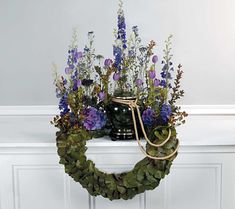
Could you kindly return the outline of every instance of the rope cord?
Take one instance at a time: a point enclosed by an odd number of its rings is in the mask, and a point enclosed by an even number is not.
[[[179,142],[177,145],[176,149],[170,154],[166,156],[158,157],[149,155],[141,144],[138,133],[137,128],[135,113],[135,108],[137,111],[138,117],[145,140],[152,146],[157,147],[161,147],[167,143],[171,137],[171,130],[169,127],[169,131],[168,136],[163,142],[159,144],[155,144],[150,141],[147,136],[143,123],[140,112],[139,107],[137,104],[138,99],[132,100],[125,100],[117,98],[113,98],[112,101],[122,104],[128,105],[131,109],[134,126],[135,133],[138,144],[139,147],[143,154],[149,158],[156,160],[163,160],[168,159],[171,157],[178,151],[179,147]]]

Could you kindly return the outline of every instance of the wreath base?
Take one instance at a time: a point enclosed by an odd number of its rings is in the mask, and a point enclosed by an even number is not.
[[[57,142],[58,154],[60,157],[60,163],[64,165],[66,173],[70,175],[75,181],[80,183],[84,189],[85,187],[91,196],[95,196],[100,195],[111,200],[118,199],[122,199],[126,200],[132,198],[136,195],[142,193],[147,190],[154,190],[159,184],[161,179],[163,179],[169,173],[172,162],[177,155],[177,153],[167,160],[154,160],[146,157],[137,163],[132,170],[128,172],[118,173],[106,173],[96,168],[94,162],[88,159],[85,154],[87,149],[86,142],[91,139],[89,132],[83,129],[76,129],[68,131],[67,133],[60,132],[62,131],[57,132]],[[176,133],[174,128],[171,128],[173,133],[170,140],[162,148],[154,148],[146,144],[146,150],[152,155],[167,155],[173,152],[177,145],[178,141],[176,138]]]

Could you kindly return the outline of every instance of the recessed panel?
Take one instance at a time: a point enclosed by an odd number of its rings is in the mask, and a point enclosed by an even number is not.
[[[180,166],[180,165],[176,166],[172,168],[171,172],[167,186],[167,191],[166,208],[183,209],[189,208],[192,209],[219,209],[220,205],[220,167],[216,165],[184,165]]]
[[[64,175],[64,171],[58,167],[29,167],[31,166],[24,167],[18,166],[14,168],[14,191],[15,205],[15,209],[49,209],[53,208],[60,209],[64,209],[67,203],[65,199],[66,195],[65,194],[66,191],[65,186]]]

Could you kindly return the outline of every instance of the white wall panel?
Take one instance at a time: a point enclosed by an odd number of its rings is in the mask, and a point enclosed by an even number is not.
[[[216,209],[220,209],[221,185],[221,164],[177,164],[172,168],[172,172],[168,179],[168,184],[167,193],[169,198],[166,208],[172,208],[179,209],[183,208],[198,209],[198,208],[203,209],[212,208]]]

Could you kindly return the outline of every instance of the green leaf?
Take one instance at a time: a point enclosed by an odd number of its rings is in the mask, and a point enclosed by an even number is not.
[[[115,180],[112,175],[113,174],[108,174],[105,180],[105,184],[107,185],[107,189],[108,188],[111,190],[115,190],[116,188],[116,184]]]
[[[159,139],[162,140],[165,138],[160,134],[158,130],[157,130],[155,131],[154,132],[155,136]]]
[[[164,172],[163,172],[159,170],[155,171],[154,177],[160,179],[164,177]]]
[[[124,194],[126,191],[125,187],[119,186],[117,184],[117,188],[118,192],[121,192],[119,193]]]
[[[143,169],[140,169],[137,173],[137,179],[140,183],[145,177],[145,171],[144,173]]]
[[[157,182],[158,180],[152,176],[147,172],[146,171],[146,176],[148,181],[151,183]]]

